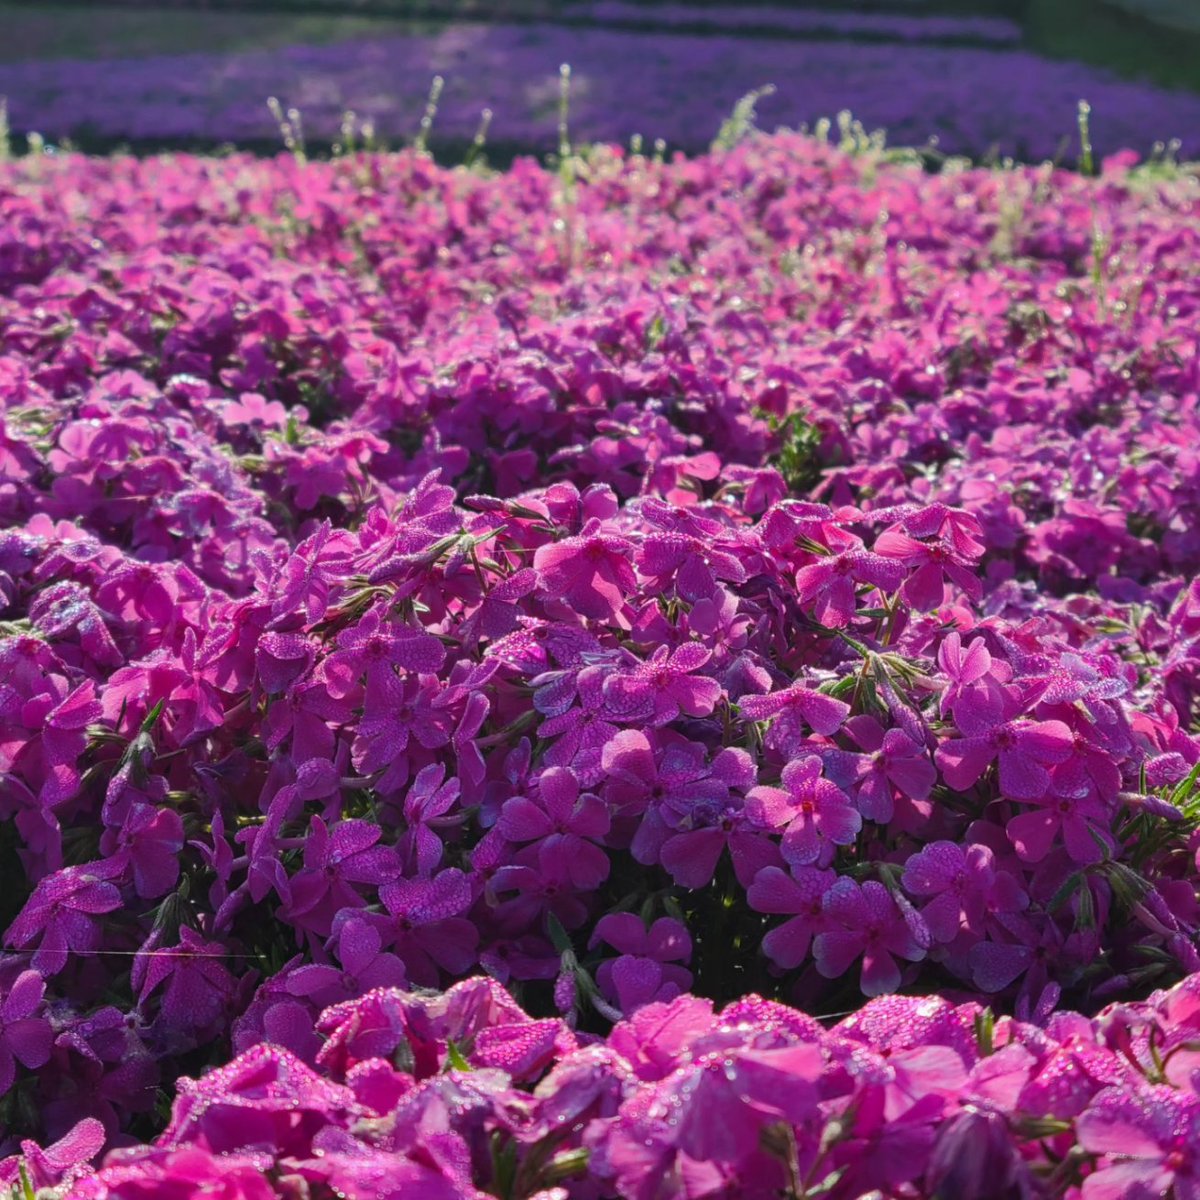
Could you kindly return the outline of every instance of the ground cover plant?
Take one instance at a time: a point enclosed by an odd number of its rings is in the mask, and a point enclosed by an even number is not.
[[[941,152],[1038,160],[1060,158],[1075,142],[1073,115],[1080,96],[1094,105],[1096,145],[1110,152],[1130,146],[1148,157],[1155,140],[1183,139],[1185,155],[1200,152],[1189,140],[1200,125],[1200,94],[1168,89],[1072,61],[1056,61],[1015,43],[1018,27],[996,18],[778,11],[747,5],[707,6],[701,11],[709,34],[672,31],[679,9],[654,5],[657,33],[619,27],[636,4],[597,3],[569,11],[590,25],[477,23],[395,26],[328,42],[80,58],[36,56],[0,64],[0,96],[7,96],[12,128],[90,147],[163,146],[278,145],[278,125],[263,102],[268,95],[303,113],[304,132],[313,145],[345,141],[344,115],[351,110],[376,139],[395,147],[415,134],[434,75],[442,79],[434,143],[458,161],[489,109],[492,146],[553,151],[560,64],[573,65],[572,126],[581,139],[627,144],[637,134],[647,147],[662,138],[671,150],[701,151],[740,96],[765,84],[775,85],[759,102],[760,125],[797,129],[848,108],[869,129],[886,128],[893,143],[920,146],[935,138]]]
[[[1055,1196],[1197,1195],[1198,779],[1200,179],[1170,162],[1083,158],[1084,171],[923,166],[862,140],[753,135],[744,106],[707,156],[666,162],[607,148],[506,171],[439,168],[421,151],[336,159],[34,156],[0,166],[0,1173],[19,1195],[296,1197]]]

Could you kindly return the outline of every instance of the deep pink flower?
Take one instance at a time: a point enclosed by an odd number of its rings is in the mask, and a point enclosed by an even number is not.
[[[864,715],[852,718],[845,723],[844,729],[867,753],[857,767],[857,789],[855,799],[859,810],[865,819],[885,824],[894,816],[896,793],[910,801],[922,801],[928,798],[937,777],[936,770],[924,747],[903,730],[895,728],[885,730],[872,716]]]
[[[537,801],[521,796],[512,797],[503,805],[496,827],[500,834],[513,843],[537,843],[539,862],[561,861],[563,874],[581,891],[591,891],[601,884],[610,871],[608,857],[596,843],[608,832],[610,822],[608,813],[598,797],[588,793],[580,794],[578,781],[572,772],[563,768],[550,767],[537,778]]]
[[[0,1002],[0,1096],[6,1094],[13,1085],[17,1061],[30,1069],[42,1067],[49,1059],[54,1035],[49,1021],[39,1012],[43,1007],[45,983],[36,970],[26,970],[17,976]]]
[[[598,969],[597,982],[604,993],[626,1017],[647,1004],[670,1001],[692,986],[692,973],[678,964],[687,962],[692,955],[692,941],[681,922],[666,917],[658,919],[648,929],[639,917],[631,913],[612,913],[600,918],[589,941],[592,948],[603,942],[619,952],[620,958],[605,960]]]
[[[475,924],[463,917],[473,901],[471,883],[462,871],[452,867],[427,879],[397,880],[380,887],[379,895],[391,917],[389,927],[397,954],[403,960],[412,981],[428,986],[436,986],[439,978],[438,967],[456,975],[466,971],[475,960],[479,934]]]
[[[816,733],[827,736],[837,731],[850,711],[849,704],[801,685],[795,685],[789,689],[764,696],[745,696],[738,702],[742,716],[757,721],[775,718],[766,738],[766,744],[790,759],[800,754],[806,739],[804,724]]]
[[[539,547],[534,557],[533,568],[538,573],[543,591],[551,598],[564,601],[570,608],[584,616],[603,621],[617,621],[627,599],[636,587],[636,574],[630,560],[633,548],[624,538],[600,532],[601,523],[594,519],[585,525],[580,535]]]
[[[887,530],[878,537],[872,547],[875,553],[902,563],[910,571],[901,588],[902,597],[917,610],[927,611],[941,606],[945,597],[945,582],[947,578],[971,599],[978,600],[982,593],[982,584],[973,569],[984,549],[980,543],[969,540],[974,554],[964,553],[951,538],[939,537],[931,541],[919,541],[898,530]]]
[[[10,946],[22,949],[37,945],[29,965],[44,976],[56,975],[65,968],[71,954],[86,954],[99,949],[102,939],[102,929],[97,918],[120,907],[120,892],[111,880],[123,870],[121,861],[106,860],[83,867],[66,867],[41,880],[15,920],[4,934],[4,941]]]
[[[754,822],[765,829],[782,832],[781,848],[784,857],[791,866],[827,865],[832,859],[835,846],[853,844],[862,826],[862,817],[839,788],[822,776],[821,758],[811,755],[788,763],[782,774],[782,788],[759,786],[747,792],[747,808]]]
[[[313,816],[304,846],[304,864],[290,881],[290,899],[283,910],[289,921],[322,937],[329,936],[335,914],[345,907],[362,908],[364,901],[356,885],[381,886],[396,878],[400,870],[399,858],[393,847],[377,845],[383,832],[379,826],[361,820],[344,820],[336,823],[331,831],[321,818]]]
[[[610,710],[624,721],[645,720],[652,726],[664,725],[678,717],[681,712],[690,716],[706,716],[712,712],[722,693],[721,685],[714,679],[694,675],[711,659],[711,651],[692,641],[672,651],[666,646],[659,646],[649,658],[631,672],[610,676],[604,682],[604,699]]]
[[[813,937],[829,928],[830,922],[825,912],[824,899],[837,877],[835,872],[807,867],[796,868],[791,875],[776,867],[766,867],[757,874],[747,893],[747,903],[757,912],[788,915],[790,919],[770,930],[763,939],[762,950],[776,965],[785,969],[795,969],[807,958]]]
[[[1021,800],[1037,799],[1045,795],[1051,785],[1049,767],[1066,761],[1073,753],[1074,739],[1069,728],[1062,721],[998,721],[989,715],[976,715],[961,704],[954,715],[957,725],[966,736],[941,742],[935,754],[935,760],[948,786],[958,791],[967,791],[994,760],[999,759],[999,790],[1003,797]]]
[[[857,606],[856,588],[860,586],[879,589],[888,593],[896,591],[906,578],[904,568],[898,562],[866,550],[860,540],[830,525],[825,532],[833,544],[830,554],[798,570],[795,580],[798,601],[803,605],[812,604],[815,620],[828,628],[843,628],[853,620]]]
[[[993,853],[987,846],[975,844],[963,848],[953,842],[939,841],[928,845],[906,860],[903,877],[903,885],[913,896],[929,899],[920,912],[934,938],[948,944],[964,929],[982,935],[984,919],[989,912],[1012,912],[1022,910],[1028,903],[1028,898],[1010,872],[995,869]]]
[[[1121,1087],[1102,1091],[1075,1123],[1080,1147],[1099,1158],[1098,1169],[1084,1180],[1082,1193],[1085,1200],[1129,1200],[1133,1197],[1156,1197],[1170,1194],[1181,1200],[1196,1200],[1200,1195],[1200,1097],[1165,1086],[1146,1087],[1136,1092]]]
[[[187,926],[182,926],[177,946],[163,947],[158,938],[153,936],[134,961],[131,981],[141,1004],[157,991],[161,1026],[171,1038],[186,1038],[188,1046],[202,1043],[216,1034],[233,1002],[237,984],[224,961],[227,951],[221,944],[208,941]]]
[[[812,946],[817,969],[825,978],[836,979],[845,974],[857,958],[863,958],[861,985],[864,995],[876,996],[897,990],[901,981],[901,970],[896,961],[897,957],[914,963],[925,957],[925,949],[885,886],[870,879],[861,885],[843,876],[825,894],[824,914],[834,929],[816,935]]]

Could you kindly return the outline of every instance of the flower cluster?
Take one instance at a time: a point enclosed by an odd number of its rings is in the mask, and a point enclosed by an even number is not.
[[[1193,349],[1200,301],[1200,191],[1191,172],[1110,160],[1097,180],[1044,169],[941,173],[783,135],[669,165],[605,150],[556,173],[523,161],[506,174],[440,169],[419,153],[332,161],[32,158],[0,170],[0,1152],[71,1136],[115,1146],[159,1131],[173,1081],[265,1044],[296,1078],[339,1054],[318,1017],[377,988],[439,988],[482,969],[546,1022],[550,1057],[623,1021],[758,992],[831,1013],[899,989],[973,998],[1035,1024],[1060,1004],[1087,1012],[1199,971],[1197,890],[1200,660],[1200,377]],[[340,1078],[322,1091],[301,1139],[353,1105]],[[696,1189],[756,1172],[736,1154]],[[840,1120],[882,1104],[899,1138],[899,1103],[881,1092]],[[636,1172],[607,1142],[592,1171]],[[371,1073],[385,1107],[407,1086]],[[828,1085],[812,1078],[796,1091],[820,1107]],[[646,1097],[636,1120],[671,1123]],[[806,1098],[784,1124],[809,1129]]]
[[[768,1198],[817,1194],[836,1200],[865,1196],[998,1198],[1020,1196],[1091,1200],[1191,1194],[1200,1166],[1200,1093],[1196,1092],[1200,976],[1170,991],[1103,1011],[1094,1020],[1063,1012],[1038,1025],[994,1016],[977,1005],[908,997],[878,999],[831,1029],[803,1014],[752,994],[716,1013],[710,1002],[690,997],[650,1005],[602,1039],[579,1039],[562,1020],[532,1020],[491,979],[468,980],[438,997],[384,988],[326,1010],[316,1024],[324,1038],[314,1068],[278,1046],[260,1045],[198,1081],[181,1079],[169,1126],[152,1146],[112,1151],[97,1171],[86,1163],[103,1137],[96,1121],[84,1121],[48,1150],[25,1143],[26,1180],[69,1200],[172,1200],[202,1194],[244,1200],[327,1195],[382,1200],[401,1195],[456,1200],[502,1197],[561,1200],[571,1196]],[[0,1180],[16,1181],[17,1161],[0,1161]]]

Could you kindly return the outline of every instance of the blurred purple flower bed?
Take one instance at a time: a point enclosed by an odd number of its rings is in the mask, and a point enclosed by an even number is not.
[[[897,43],[656,34],[537,25],[458,24],[438,32],[263,51],[83,61],[37,61],[0,67],[0,95],[7,95],[13,128],[57,138],[84,132],[109,139],[262,142],[279,136],[264,101],[272,95],[300,111],[312,139],[335,140],[347,109],[374,122],[379,134],[395,143],[415,134],[434,73],[446,78],[434,135],[459,142],[473,137],[485,106],[493,110],[492,137],[503,144],[542,150],[554,148],[560,63],[573,66],[572,128],[578,140],[626,143],[634,133],[691,151],[703,149],[739,97],[768,83],[778,90],[759,105],[762,126],[800,128],[848,109],[870,129],[885,128],[893,144],[921,145],[936,136],[943,151],[982,156],[993,150],[1029,160],[1052,158],[1074,139],[1075,108],[1082,98],[1093,106],[1098,147],[1148,152],[1156,139],[1191,138],[1200,124],[1200,96],[1122,80],[1078,63],[1052,61],[1020,49]],[[914,30],[935,18],[883,16],[855,20],[906,22]]]
[[[739,130],[707,156],[664,162],[608,147],[506,171],[438,167],[423,153],[258,158],[30,156],[0,168],[0,1186],[80,1200],[386,1200],[784,1197],[1193,1197],[1200,1172],[1200,736],[1200,220],[1196,170],[1113,155],[1093,178],[1044,166],[927,172],[878,148]]]

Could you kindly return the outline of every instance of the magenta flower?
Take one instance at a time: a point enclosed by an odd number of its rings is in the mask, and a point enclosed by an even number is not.
[[[37,945],[29,965],[43,976],[54,976],[65,968],[71,954],[86,954],[101,948],[102,928],[97,918],[120,907],[120,892],[111,880],[124,869],[119,861],[106,860],[86,866],[63,868],[39,882],[32,895],[4,935],[5,942],[12,947],[24,949]]]
[[[731,749],[720,752],[710,765],[704,746],[679,738],[674,734],[647,733],[636,728],[618,732],[603,748],[601,765],[605,775],[604,798],[617,817],[637,816],[654,807],[683,815],[696,798],[719,802],[728,798],[731,786],[736,786],[727,769],[735,759],[739,767],[749,767],[749,774],[739,773],[753,783],[753,769],[743,752]]]
[[[456,812],[461,786],[457,778],[446,779],[445,767],[440,764],[432,764],[418,773],[405,798],[403,810],[406,828],[397,845],[398,852],[407,870],[421,876],[429,876],[442,861],[443,847],[440,832],[462,823],[465,814]]]
[[[960,634],[954,630],[943,639],[938,651],[938,666],[949,682],[942,694],[940,711],[944,714],[953,710],[960,701],[967,700],[977,705],[1001,707],[1002,699],[998,686],[1001,677],[1008,678],[1007,668],[992,657],[982,636],[974,638],[964,647]]]
[[[711,659],[711,651],[692,641],[672,650],[660,645],[645,662],[639,664],[632,672],[609,676],[604,683],[604,699],[610,710],[624,721],[645,720],[652,726],[665,725],[683,713],[690,716],[706,716],[712,712],[722,693],[721,685],[714,679],[693,675]]]
[[[829,525],[826,532],[835,545],[830,554],[797,571],[795,580],[797,599],[803,605],[813,604],[814,619],[827,628],[843,628],[853,620],[857,606],[856,587],[864,586],[890,593],[898,590],[905,579],[905,571],[901,563],[866,550],[860,540]]]
[[[1069,728],[1061,721],[996,721],[988,714],[975,713],[965,702],[956,709],[955,722],[966,737],[944,741],[937,748],[935,760],[948,786],[960,792],[972,787],[990,764],[999,758],[999,793],[1006,798],[1028,800],[1043,797],[1051,786],[1049,767],[1066,761],[1073,753],[1074,739]]]
[[[411,757],[420,750],[437,750],[449,743],[453,734],[451,714],[437,703],[442,690],[433,676],[408,676],[402,679],[389,672],[380,672],[365,689],[362,716],[358,722],[352,753],[353,766],[363,775],[381,774],[376,786],[384,792],[397,790],[406,784],[412,772]]]
[[[785,859],[791,866],[827,865],[832,859],[835,846],[853,844],[862,826],[862,817],[839,788],[823,777],[820,757],[811,755],[789,763],[782,772],[782,788],[759,786],[747,792],[747,809],[753,821],[762,828],[782,832],[781,850]]]
[[[685,926],[670,918],[660,918],[648,929],[639,917],[631,913],[610,913],[599,920],[589,941],[590,949],[603,942],[619,952],[620,958],[605,960],[599,967],[596,978],[601,990],[626,1017],[647,1004],[670,1001],[691,987],[692,973],[677,963],[686,963],[691,957],[692,943]]]
[[[96,698],[95,685],[89,680],[79,686],[46,713],[41,726],[41,748],[47,768],[46,779],[39,792],[39,798],[44,805],[54,807],[74,795],[78,788],[80,779],[76,764],[86,745],[88,725],[98,720],[104,710]],[[28,707],[23,715],[30,717],[34,715]]]
[[[744,696],[739,702],[740,715],[753,721],[775,719],[765,738],[767,746],[792,759],[802,753],[807,739],[804,726],[808,726],[813,732],[827,736],[837,731],[850,712],[849,704],[801,685],[796,686],[764,696]]]
[[[189,1047],[203,1042],[215,1035],[234,1000],[236,981],[223,961],[227,953],[225,946],[207,940],[187,926],[182,926],[177,946],[163,948],[154,935],[134,961],[132,979],[141,1005],[154,993],[159,990],[159,1024],[171,1038],[186,1042]]]
[[[428,879],[397,880],[380,887],[379,895],[391,918],[387,927],[397,953],[404,963],[411,981],[427,986],[437,986],[440,968],[453,974],[462,974],[475,962],[479,933],[474,923],[463,917],[474,901],[470,881],[462,871],[452,867]]]
[[[382,834],[380,827],[361,820],[344,820],[336,823],[331,832],[320,817],[313,816],[304,847],[304,864],[290,881],[290,898],[284,909],[287,920],[321,937],[329,936],[335,914],[344,907],[359,908],[365,903],[356,885],[380,886],[396,878],[401,868],[395,848],[377,845]]]
[[[937,777],[936,770],[924,747],[902,730],[895,728],[886,730],[872,717],[865,715],[849,719],[843,727],[852,739],[867,752],[857,770],[857,807],[865,819],[885,824],[892,820],[895,810],[895,796],[897,792],[909,800],[922,801],[928,798]]]
[[[94,1118],[87,1117],[76,1123],[51,1145],[42,1148],[31,1140],[22,1140],[20,1165],[30,1185],[39,1192],[61,1188],[79,1182],[81,1190],[87,1190],[90,1181],[84,1182],[90,1162],[98,1157],[107,1139],[107,1132],[102,1122]],[[19,1171],[13,1180],[4,1180],[15,1184],[23,1179]]]
[[[1040,862],[1058,845],[1064,846],[1072,861],[1081,864],[1091,864],[1101,861],[1112,846],[1112,838],[1107,828],[1109,814],[1102,802],[1090,795],[1087,785],[1079,786],[1080,781],[1063,779],[1056,775],[1050,792],[1034,801],[1037,807],[1011,818],[1006,825],[1007,836],[1022,859],[1031,862]]]
[[[921,915],[935,940],[948,944],[964,929],[983,936],[985,918],[989,912],[1016,912],[1028,905],[1028,898],[1010,872],[995,869],[993,853],[987,846],[974,844],[964,848],[947,841],[932,842],[909,858],[904,866],[903,883],[911,895],[928,900],[921,910]]]
[[[769,931],[762,941],[763,952],[778,966],[785,969],[795,969],[807,958],[813,938],[831,927],[825,912],[824,899],[837,877],[835,872],[807,867],[796,868],[791,875],[776,867],[766,867],[757,874],[747,893],[747,903],[757,912],[788,915],[790,919]]]
[[[1158,1197],[1170,1194],[1181,1200],[1200,1199],[1200,1097],[1165,1086],[1138,1089],[1108,1088],[1098,1094],[1076,1123],[1078,1142],[1084,1150],[1099,1157],[1096,1171],[1085,1178],[1082,1190],[1083,1200],[1130,1200],[1134,1197]]]
[[[366,612],[357,623],[339,634],[335,651],[324,659],[321,665],[321,674],[332,696],[339,698],[347,696],[364,676],[369,687],[376,688],[382,684],[381,675],[391,674],[397,667],[403,671],[419,673],[436,672],[442,667],[446,656],[445,648],[437,637],[421,629],[386,622],[379,606]]]
[[[551,598],[563,601],[578,614],[602,621],[616,621],[626,602],[626,597],[634,591],[638,579],[630,560],[634,548],[625,538],[601,532],[601,522],[594,518],[585,525],[580,535],[539,547],[534,557],[533,568],[538,573],[542,589]]]
[[[861,885],[843,876],[825,894],[824,913],[833,928],[814,937],[813,950],[817,970],[826,978],[837,979],[844,975],[857,958],[862,957],[861,989],[866,996],[876,996],[895,991],[901,983],[901,971],[896,959],[916,962],[924,958],[926,950],[885,886],[871,879]]]
[[[610,821],[608,812],[598,798],[590,793],[580,794],[578,781],[572,772],[563,768],[552,767],[542,772],[537,781],[537,802],[522,796],[511,797],[502,807],[496,828],[503,837],[516,844],[537,843],[539,862],[561,862],[563,874],[581,891],[591,891],[601,884],[609,872],[609,858],[595,843],[608,832]]]
[[[131,868],[135,892],[144,899],[153,899],[163,896],[175,886],[180,871],[179,854],[184,844],[184,826],[181,816],[173,810],[134,802],[129,807],[120,831],[115,834],[107,831],[101,842],[101,851],[106,854],[119,854],[126,858]]]
[[[940,607],[944,603],[946,578],[972,599],[978,600],[982,594],[982,584],[973,570],[984,547],[971,539],[973,554],[964,553],[951,538],[940,537],[932,541],[919,541],[898,530],[889,530],[880,535],[872,546],[875,553],[899,562],[910,571],[901,588],[901,596],[916,610],[927,611]]]
[[[6,1095],[14,1083],[17,1061],[30,1069],[40,1068],[49,1060],[54,1036],[50,1023],[42,1013],[45,982],[36,970],[26,970],[17,976],[0,1003],[0,1096]]]

